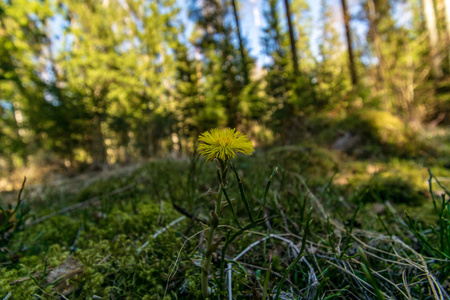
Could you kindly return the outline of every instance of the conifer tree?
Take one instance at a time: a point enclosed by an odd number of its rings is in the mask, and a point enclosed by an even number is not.
[[[347,94],[349,93],[351,83],[348,76],[341,75],[348,72],[344,49],[337,27],[339,25],[337,17],[334,13],[335,9],[330,1],[322,0],[320,17],[322,33],[318,42],[319,48],[320,59],[317,64],[317,70],[316,74],[319,103],[318,107],[333,109],[337,107],[342,107],[347,103],[342,103],[344,99],[348,98]]]
[[[49,3],[40,1],[21,1],[9,2],[1,1],[0,6],[0,98],[2,108],[3,134],[5,141],[1,148],[4,153],[8,153],[10,168],[14,163],[14,157],[20,159],[23,164],[27,163],[28,152],[36,151],[40,147],[53,148],[49,143],[49,138],[54,132],[54,124],[51,119],[57,112],[57,108],[51,102],[48,86],[47,56],[51,49],[48,46],[49,38],[46,31],[47,20],[53,15]]]
[[[268,72],[266,77],[267,83],[266,93],[270,96],[274,97],[278,101],[282,103],[286,101],[287,97],[288,83],[289,77],[287,73],[287,67],[288,63],[286,57],[287,52],[285,46],[286,37],[281,28],[281,22],[279,13],[277,9],[277,0],[268,0],[266,9],[264,12],[264,16],[266,20],[267,26],[263,28],[264,34],[262,41],[264,49],[264,54],[272,60],[270,63],[265,66]]]
[[[245,81],[248,64],[248,58],[243,66],[242,61],[242,55],[238,49],[234,45],[232,36],[233,32],[233,28],[226,20],[229,13],[227,4],[217,0],[204,0],[200,7],[194,3],[191,9],[191,17],[196,23],[196,28],[198,35],[195,39],[194,44],[200,51],[203,57],[205,73],[210,75],[205,78],[204,86],[206,107],[212,107],[216,106],[215,113],[219,125],[222,121],[230,127],[236,127],[240,122],[241,115],[239,111],[240,95],[246,83]],[[223,111],[215,105],[217,103],[223,107]],[[214,111],[207,109],[211,113]]]
[[[68,85],[78,99],[83,99],[81,104],[90,115],[86,122],[90,125],[89,135],[85,135],[86,148],[92,156],[93,161],[101,164],[106,162],[108,147],[129,149],[133,147],[143,158],[152,155],[159,149],[159,139],[170,136],[171,126],[164,126],[173,120],[164,99],[171,88],[171,77],[175,67],[170,52],[177,31],[172,23],[177,11],[171,8],[174,2],[170,0],[157,2],[137,1],[80,2],[71,0],[65,0],[67,15],[71,25],[67,30],[68,35],[74,36],[74,41],[61,63],[66,73]],[[127,160],[130,154],[128,150],[120,155],[122,160]],[[109,156],[119,156],[119,154],[110,152]]]
[[[434,0],[423,0],[423,8],[429,40],[430,50],[430,57],[433,69],[434,75],[439,78],[442,77],[441,60],[442,60],[439,47],[439,39],[438,30],[434,5]]]
[[[240,23],[238,13],[237,3],[236,5],[237,0],[232,0],[233,15],[235,20],[236,32],[236,33],[238,37],[241,62],[242,67],[243,79],[244,85],[248,83],[249,81],[249,69],[247,55],[244,46],[243,38],[241,32]]]
[[[286,18],[288,26],[289,37],[293,66],[294,71],[294,75],[297,77],[300,75],[298,63],[298,59],[296,45],[296,41],[294,31],[294,27],[292,23],[292,19],[290,5],[289,0],[284,0],[284,4],[285,8]]]
[[[349,62],[349,67],[353,86],[355,87],[357,84],[357,77],[355,60],[353,52],[352,35],[352,33],[350,27],[350,16],[348,7],[347,0],[341,0],[345,30],[347,43],[347,47]]]

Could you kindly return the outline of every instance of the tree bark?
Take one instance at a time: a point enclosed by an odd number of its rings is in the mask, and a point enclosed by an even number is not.
[[[24,141],[24,138],[21,133],[20,128],[21,127],[23,122],[21,110],[19,109],[19,105],[12,103],[12,110],[14,121],[14,129],[16,136],[16,137],[20,142],[24,148],[26,147],[26,145]],[[24,166],[27,167],[28,163],[28,158],[26,149],[25,148],[21,153],[20,155]],[[13,170],[15,165],[11,165]],[[19,116],[20,114],[20,122],[18,116]],[[13,162],[12,158],[10,162]]]
[[[444,49],[448,49],[447,56],[448,54],[449,70],[450,73],[450,0],[443,0],[444,4],[445,17],[446,23],[446,44]]]
[[[232,0],[233,12],[235,20],[237,33],[239,42],[239,46],[240,50],[242,67],[244,83],[245,86],[249,81],[249,75],[247,63],[247,59],[245,53],[243,42],[241,34],[239,21],[236,4],[236,0]]]
[[[296,42],[294,36],[293,25],[292,25],[290,8],[289,4],[289,0],[284,0],[287,21],[288,23],[289,35],[291,47],[292,60],[293,60],[294,73],[296,77],[299,75],[298,59],[297,57]]]
[[[105,144],[105,140],[102,127],[106,109],[105,98],[108,89],[103,86],[99,86],[96,88],[91,88],[91,93],[93,109],[94,110],[92,122],[93,127],[91,145],[91,155],[93,162],[92,162],[95,167],[99,167],[103,168],[103,166],[107,161],[107,148]]]
[[[442,77],[442,70],[440,65],[441,63],[441,59],[439,51],[439,41],[437,25],[436,21],[436,17],[433,0],[423,0],[423,7],[426,23],[426,25],[429,37],[430,47],[430,54],[432,65],[434,75],[438,78]]]
[[[382,42],[377,26],[377,13],[375,4],[374,0],[367,0],[368,14],[368,18],[370,25],[369,33],[371,36],[376,56],[378,60],[377,70],[378,74],[378,80],[381,86],[381,93],[383,105],[385,110],[390,108],[387,97],[387,90],[386,86],[387,82],[386,80],[387,76],[387,72],[384,57],[382,51]]]
[[[357,76],[354,57],[353,54],[352,38],[351,34],[350,23],[350,16],[348,10],[347,0],[341,0],[342,4],[343,15],[344,19],[344,23],[346,31],[347,44],[349,60],[349,65],[353,87],[356,87],[357,83]]]
[[[450,0],[444,0],[445,11],[446,21],[446,27],[447,35],[450,36]]]
[[[93,119],[93,126],[94,124],[93,133],[93,137],[91,143],[92,154],[91,152],[92,160],[92,164],[96,167],[104,168],[102,167],[106,161],[107,153],[106,155],[106,150],[102,128],[102,122],[100,113],[95,113]]]

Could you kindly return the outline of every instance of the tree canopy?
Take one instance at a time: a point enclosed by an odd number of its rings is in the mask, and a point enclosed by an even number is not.
[[[319,17],[312,20],[310,2],[303,0],[264,0],[260,7],[253,2],[208,0],[191,2],[180,8],[174,0],[147,1],[115,0],[93,1],[61,0],[0,0],[0,162],[9,169],[26,164],[29,158],[43,151],[66,161],[70,165],[78,163],[99,164],[130,161],[171,152],[178,154],[193,152],[193,137],[212,127],[232,127],[244,130],[261,146],[276,143],[295,143],[301,135],[307,133],[308,122],[320,115],[334,116],[351,113],[363,107],[389,111],[408,121],[429,121],[450,112],[448,91],[450,76],[448,1],[424,0],[362,0],[356,2],[321,0]],[[252,56],[247,35],[249,22],[242,22],[243,4],[252,5],[255,10],[262,9],[261,46],[263,52]],[[189,9],[188,18],[182,16],[181,9]]]

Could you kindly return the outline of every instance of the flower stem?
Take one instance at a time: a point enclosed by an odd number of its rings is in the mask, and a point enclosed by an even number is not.
[[[215,251],[213,242],[214,236],[215,231],[219,224],[221,206],[223,195],[223,189],[222,184],[219,185],[218,195],[216,200],[214,214],[212,211],[210,218],[210,224],[209,233],[206,246],[206,250],[205,255],[203,260],[202,271],[202,277],[201,281],[203,298],[206,299],[209,297],[208,284],[209,271],[211,262],[212,254]]]

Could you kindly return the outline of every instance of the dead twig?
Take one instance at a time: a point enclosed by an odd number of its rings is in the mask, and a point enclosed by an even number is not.
[[[209,224],[207,223],[209,222],[204,219],[198,217],[188,211],[184,208],[179,206],[180,205],[174,204],[173,203],[173,207],[179,212],[190,219],[193,220],[200,222],[204,224]]]

